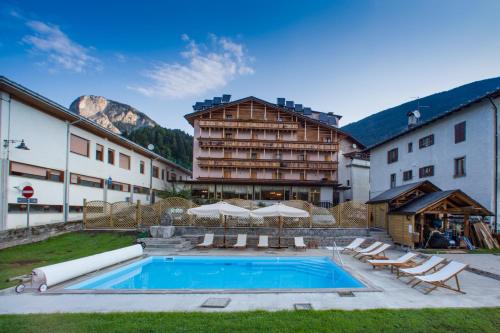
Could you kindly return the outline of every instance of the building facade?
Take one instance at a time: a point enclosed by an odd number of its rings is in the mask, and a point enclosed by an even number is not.
[[[332,114],[325,114],[279,99],[277,105],[254,97],[248,97],[232,102],[222,103],[216,99],[205,101],[204,106],[195,106],[195,112],[184,116],[194,128],[193,167],[192,193],[194,198],[201,200],[215,200],[235,198],[258,201],[305,200],[316,204],[329,205],[344,201],[344,191],[351,189],[346,183],[348,177],[353,176],[347,171],[347,164],[353,160],[344,154],[358,151],[363,148],[361,144],[337,128],[340,116]],[[368,184],[368,169],[366,169],[366,188]]]
[[[30,184],[34,189],[37,202],[30,205],[30,224],[35,225],[81,219],[83,200],[126,201],[147,203],[154,200],[154,191],[167,189],[191,178],[191,172],[136,144],[123,138],[47,99],[3,77],[0,77],[0,135],[2,142],[1,152],[2,162],[0,187],[0,230],[26,226],[26,204],[18,202],[21,196],[20,189]],[[18,149],[21,139],[30,150]]]
[[[498,216],[498,188],[499,180],[498,155],[498,108],[500,104],[500,90],[497,91],[477,99],[424,123],[417,123],[414,113],[409,114],[409,128],[400,134],[373,146],[369,148],[371,165],[370,180],[370,197],[373,198],[391,188],[423,180],[429,180],[440,188],[445,190],[460,189]]]

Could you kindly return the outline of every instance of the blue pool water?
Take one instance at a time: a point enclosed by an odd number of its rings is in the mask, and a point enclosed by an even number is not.
[[[105,290],[109,289],[124,290],[185,289],[296,289],[321,288],[360,288],[365,286],[333,262],[327,257],[193,257],[175,257],[153,256],[65,288],[72,290]]]

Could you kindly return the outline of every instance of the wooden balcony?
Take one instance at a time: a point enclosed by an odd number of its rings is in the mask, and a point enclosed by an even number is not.
[[[298,150],[330,151],[338,151],[338,143],[321,143],[299,142],[268,140],[240,140],[204,138],[198,138],[199,146],[202,148],[224,148],[255,149]]]
[[[220,168],[224,167],[231,168],[261,168],[282,169],[319,170],[328,171],[333,170],[337,170],[338,166],[338,162],[326,161],[301,161],[279,160],[264,160],[242,159],[220,158],[213,158],[203,157],[198,159],[198,165],[201,167],[211,167]]]
[[[208,120],[204,119],[198,122],[200,128],[230,128],[253,129],[269,129],[276,130],[280,129],[285,130],[295,130],[299,128],[299,123],[293,122],[284,122],[272,121],[254,120],[248,121],[228,120],[230,119],[224,120],[220,119],[216,120],[212,119]]]

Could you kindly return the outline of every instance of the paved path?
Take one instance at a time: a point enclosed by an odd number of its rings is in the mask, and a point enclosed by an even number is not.
[[[373,270],[369,265],[343,255],[345,265],[383,291],[379,292],[357,292],[354,297],[341,297],[336,293],[283,293],[261,294],[167,294],[97,295],[93,294],[77,295],[25,294],[17,295],[12,291],[7,291],[0,294],[0,313],[42,313],[65,312],[170,311],[209,311],[284,310],[292,310],[295,303],[311,303],[314,309],[346,309],[399,308],[467,307],[489,307],[500,306],[500,281],[467,272],[460,273],[460,280],[463,290],[468,293],[464,295],[441,289],[425,296],[420,289],[412,289],[402,281],[398,280],[387,270]],[[204,309],[199,306],[209,297],[227,297],[232,299],[226,309]],[[208,255],[254,255],[258,252],[252,250],[239,251],[229,250],[211,250],[201,254]],[[323,250],[309,250],[305,252],[280,252],[279,255],[331,255],[331,252]],[[391,257],[398,256],[402,253],[390,252]],[[259,253],[263,255],[277,255],[272,253]],[[185,254],[195,254],[200,252],[192,251]]]
[[[486,254],[440,254],[438,255],[451,260],[455,260],[463,263],[468,264],[473,268],[483,270],[500,276],[500,255]]]

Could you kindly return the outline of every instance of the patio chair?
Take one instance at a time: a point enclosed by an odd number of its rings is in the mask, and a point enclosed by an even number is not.
[[[306,250],[307,246],[305,245],[303,237],[294,237],[294,245],[295,249],[301,249]]]
[[[431,270],[437,271],[437,266],[441,264],[445,259],[441,257],[436,256],[432,256],[427,260],[423,262],[419,265],[414,267],[408,268],[402,268],[398,269],[397,274],[397,278],[405,276],[410,276],[413,278],[406,283],[409,284],[413,281],[415,276],[420,276],[425,274]]]
[[[360,247],[362,243],[367,239],[363,238],[355,238],[351,243],[344,247],[337,247],[338,250],[342,252],[347,252],[347,251],[351,252],[356,249]]]
[[[379,247],[384,243],[377,241],[365,248],[363,248],[353,249],[354,255],[353,257],[355,257],[364,253],[367,253],[372,251]]]
[[[247,247],[247,235],[245,234],[238,234],[237,238],[237,242],[236,243],[233,247],[234,248],[242,249]]]
[[[378,267],[385,267],[390,266],[391,270],[392,273],[395,266],[396,267],[409,267],[406,265],[409,265],[412,259],[419,255],[418,254],[410,252],[409,252],[404,255],[396,259],[381,259],[383,260],[376,259],[368,260],[366,261],[372,265],[374,269]]]
[[[269,236],[265,235],[261,235],[260,234],[258,243],[257,248],[261,249],[265,248],[269,248]]]
[[[212,233],[208,234],[205,234],[204,239],[202,243],[196,245],[196,247],[202,248],[206,248],[213,247],[214,245],[214,234]]]
[[[434,290],[439,287],[455,291],[460,293],[465,294],[460,288],[460,286],[458,278],[458,274],[467,268],[468,265],[454,261],[450,261],[447,265],[443,266],[440,270],[434,273],[427,275],[420,275],[413,277],[419,281],[412,286],[412,288],[423,282],[433,285],[424,294],[428,294]],[[452,278],[455,278],[456,288],[451,287],[445,283]]]
[[[382,245],[373,250],[369,252],[361,253],[358,259],[363,260],[367,260],[368,258],[375,259],[388,259],[385,254],[385,251],[393,245],[389,244],[383,243]]]

